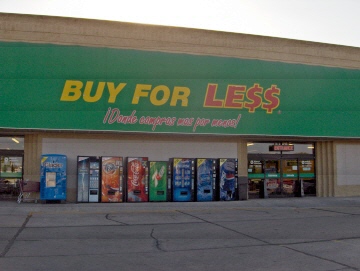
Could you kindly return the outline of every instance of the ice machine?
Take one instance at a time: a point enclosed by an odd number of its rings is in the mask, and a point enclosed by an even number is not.
[[[60,154],[44,154],[41,156],[40,177],[40,200],[61,200],[66,200],[67,194],[66,187],[67,189],[67,156]]]

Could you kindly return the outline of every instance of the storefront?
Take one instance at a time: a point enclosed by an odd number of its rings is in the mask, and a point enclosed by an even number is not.
[[[270,144],[272,143],[248,143],[248,158],[249,198],[284,197],[316,196],[316,191],[315,158],[314,145],[307,143],[303,144],[299,143],[295,144],[286,142],[287,143]]]
[[[173,158],[212,159],[230,158],[237,159],[237,198],[241,200],[260,196],[265,193],[268,197],[295,196],[299,183],[305,195],[328,196],[360,196],[357,156],[360,145],[360,106],[358,102],[360,83],[360,49],[341,46],[220,32],[67,18],[6,14],[0,14],[1,48],[1,104],[0,135],[4,137],[19,135],[24,138],[23,179],[40,180],[40,160],[43,154],[64,154],[67,158],[67,202],[76,202],[78,195],[78,156],[113,157],[145,157],[150,161],[168,161]]]

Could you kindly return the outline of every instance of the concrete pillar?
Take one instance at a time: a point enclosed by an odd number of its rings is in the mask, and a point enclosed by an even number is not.
[[[334,142],[330,141],[324,142],[316,142],[315,148],[316,152],[316,184],[317,196],[322,197],[334,197],[335,179],[336,181],[335,174],[335,151]]]
[[[24,180],[40,181],[40,160],[42,152],[42,137],[38,134],[27,134],[29,135],[25,135],[24,142]]]
[[[237,148],[238,168],[238,178],[239,196],[239,200],[247,200],[248,198],[248,172],[247,145],[247,141],[245,140],[239,140],[237,143]]]

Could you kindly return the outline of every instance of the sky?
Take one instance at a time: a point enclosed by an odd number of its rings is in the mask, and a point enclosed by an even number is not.
[[[99,1],[85,0],[0,0],[0,12],[9,13],[48,15],[57,16],[106,20],[159,25],[178,26],[183,27],[268,36],[343,45],[355,47],[360,47],[360,0],[183,0],[179,1],[173,0],[103,0]]]

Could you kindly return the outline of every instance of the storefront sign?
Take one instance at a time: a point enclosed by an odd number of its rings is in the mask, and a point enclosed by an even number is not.
[[[0,128],[22,129],[69,130],[201,134],[315,136],[340,137],[360,137],[360,107],[357,102],[360,98],[360,71],[336,68],[243,59],[118,49],[2,42],[0,62],[0,105],[1,111]]]
[[[294,145],[272,145],[270,146],[269,147],[269,151],[294,151]]]

